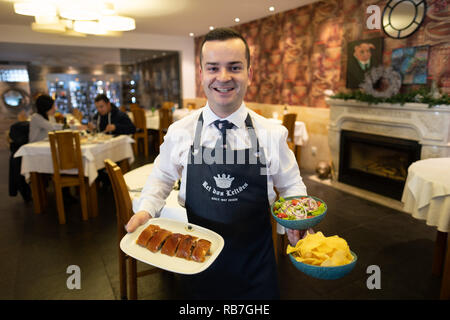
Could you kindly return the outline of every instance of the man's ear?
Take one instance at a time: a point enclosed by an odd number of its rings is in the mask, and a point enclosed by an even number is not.
[[[248,70],[248,84],[246,85],[250,85],[253,79],[253,69],[251,65]]]

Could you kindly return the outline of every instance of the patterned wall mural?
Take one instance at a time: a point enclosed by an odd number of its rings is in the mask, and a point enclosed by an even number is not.
[[[425,45],[430,45],[428,69],[428,81],[434,79],[444,91],[450,92],[450,64],[448,60],[450,51],[450,31],[449,27],[450,11],[450,0],[429,0],[426,19],[418,31],[409,38],[397,40],[386,37],[382,30],[369,30],[366,25],[366,21],[369,16],[365,9],[370,5],[378,5],[382,10],[388,1],[364,0],[328,0],[315,3],[302,7],[233,27],[244,35],[249,44],[254,75],[253,81],[245,97],[245,101],[272,104],[302,105],[313,107],[328,107],[325,101],[324,90],[330,89],[336,92],[345,88],[347,69],[347,43],[358,40],[383,37],[383,65],[388,66],[391,62],[392,49]],[[203,38],[197,36],[195,43],[197,72],[196,77],[196,97],[205,97],[198,72],[199,60],[199,47]],[[409,86],[404,86],[404,90]]]

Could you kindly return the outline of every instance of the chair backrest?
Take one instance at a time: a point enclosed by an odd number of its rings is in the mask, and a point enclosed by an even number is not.
[[[166,101],[167,102],[163,102],[162,107],[162,109],[172,109],[172,107],[173,107],[175,103],[174,102]]]
[[[190,102],[188,103],[187,104],[187,108],[190,110],[196,109],[196,103]]]
[[[129,105],[130,107],[130,111],[134,111],[132,110],[136,109],[140,108],[138,104],[134,103],[133,103]]]
[[[7,136],[9,140],[11,153],[16,151],[23,145],[29,142],[29,134],[30,122],[28,121],[20,121],[11,125]]]
[[[52,158],[53,162],[54,174],[58,176],[60,175],[60,170],[78,169],[78,174],[80,177],[84,177],[83,167],[82,162],[82,157],[80,143],[80,136],[78,131],[57,131],[48,133],[51,148]]]
[[[283,123],[282,123],[288,130],[288,141],[293,141],[294,139],[295,124],[296,120],[297,114],[293,113],[289,114],[285,114],[283,117]]]
[[[128,189],[126,184],[121,170],[119,166],[110,159],[103,160],[112,185],[116,207],[116,214],[118,223],[118,227],[122,230],[124,225],[126,225],[133,214],[132,208],[132,204]]]
[[[160,110],[159,108],[160,126],[160,130],[167,130],[168,128],[171,124],[173,120],[172,113],[173,112],[169,109],[167,109],[161,108]]]
[[[135,127],[141,129],[146,130],[147,126],[146,121],[146,116],[145,111],[143,108],[137,107],[139,108],[133,108],[132,111],[134,123]]]

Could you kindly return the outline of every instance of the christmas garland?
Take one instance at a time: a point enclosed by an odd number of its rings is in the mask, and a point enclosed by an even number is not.
[[[370,94],[362,92],[361,90],[352,91],[348,93],[341,92],[329,97],[333,99],[352,100],[362,101],[371,104],[387,103],[404,105],[406,103],[419,103],[428,104],[429,108],[438,105],[450,105],[450,96],[447,94],[439,94],[437,95],[428,88],[424,87],[416,90],[411,90],[406,93],[398,93],[388,98],[376,97]]]

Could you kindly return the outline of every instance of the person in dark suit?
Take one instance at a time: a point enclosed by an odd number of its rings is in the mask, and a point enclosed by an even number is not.
[[[108,133],[116,135],[125,134],[133,134],[136,132],[136,128],[127,114],[119,110],[114,104],[110,102],[109,98],[104,94],[98,94],[95,99],[95,105],[97,109],[97,113],[93,119],[94,121],[89,123],[88,127],[91,132],[96,128],[100,132]]]

